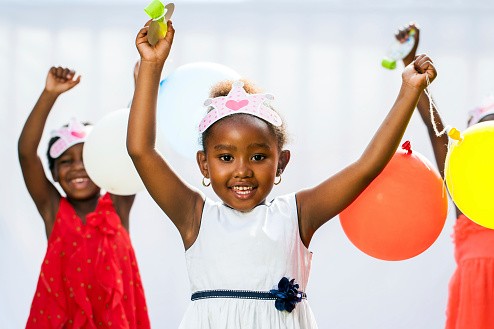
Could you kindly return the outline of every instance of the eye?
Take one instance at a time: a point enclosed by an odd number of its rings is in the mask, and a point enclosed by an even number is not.
[[[64,159],[60,159],[59,162],[60,165],[64,165],[69,164],[71,163],[71,159],[66,158]]]
[[[219,159],[225,162],[231,162],[233,160],[233,156],[232,156],[228,154],[224,154],[226,155],[221,155],[220,154]]]
[[[252,158],[253,161],[261,161],[265,159],[266,157],[265,155],[259,154],[255,154]]]

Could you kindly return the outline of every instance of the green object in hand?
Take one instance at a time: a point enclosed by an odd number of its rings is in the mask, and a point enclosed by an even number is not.
[[[153,0],[144,10],[152,20],[149,26],[148,33],[148,42],[153,46],[161,39],[165,37],[167,32],[167,22],[171,17],[173,13],[174,9],[174,4],[170,3],[165,6],[160,0]]]
[[[164,18],[165,11],[165,7],[161,1],[159,0],[153,0],[144,10],[148,15],[151,19],[156,20],[154,19]]]
[[[383,67],[388,69],[393,70],[395,69],[397,64],[396,60],[391,59],[386,57],[387,58],[383,58],[381,64]]]

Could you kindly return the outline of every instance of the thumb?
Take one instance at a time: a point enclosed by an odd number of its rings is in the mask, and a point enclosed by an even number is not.
[[[81,76],[79,74],[75,80],[69,80],[69,82],[71,86],[72,87],[78,84],[79,84],[80,80],[81,80]]]

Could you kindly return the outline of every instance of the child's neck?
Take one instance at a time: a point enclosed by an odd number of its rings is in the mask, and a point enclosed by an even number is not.
[[[80,200],[79,200],[68,198],[67,199],[70,203],[74,209],[76,213],[84,225],[86,222],[86,216],[90,213],[94,212],[98,203],[99,197],[100,199],[100,194],[95,194],[94,196],[88,199]]]

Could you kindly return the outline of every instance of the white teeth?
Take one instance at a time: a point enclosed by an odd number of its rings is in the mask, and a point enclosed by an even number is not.
[[[86,181],[88,179],[82,178],[78,178],[74,179],[74,182],[77,183],[82,183]]]
[[[234,186],[233,189],[239,191],[245,191],[252,190],[252,187],[242,186]]]
[[[233,189],[237,194],[242,195],[246,195],[250,193],[253,189],[253,187],[241,186],[234,186]]]

